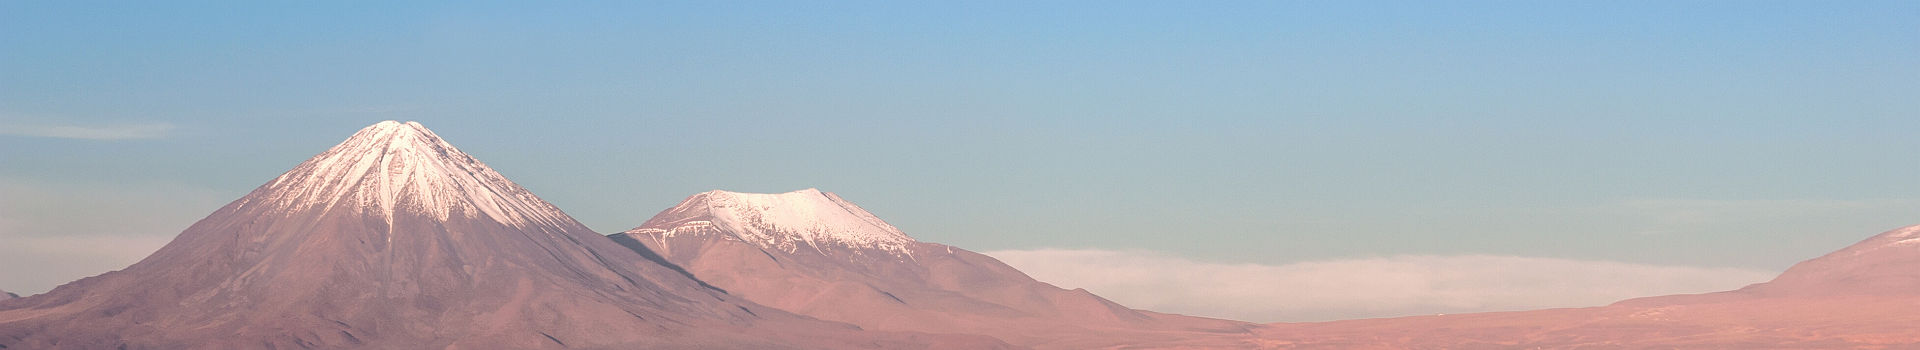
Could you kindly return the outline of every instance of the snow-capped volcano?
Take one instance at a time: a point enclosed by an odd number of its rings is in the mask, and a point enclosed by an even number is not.
[[[637,251],[658,254],[710,284],[757,303],[821,319],[851,323],[868,329],[981,334],[993,336],[1014,344],[1042,348],[1096,348],[1122,346],[1167,346],[1189,337],[1222,340],[1245,334],[1248,324],[1130,309],[1083,290],[1066,290],[1033,279],[994,258],[955,247],[914,240],[899,229],[835,194],[810,189],[778,194],[759,194],[713,191],[697,194],[658,214],[635,229],[610,236]],[[1178,344],[1182,346],[1204,346],[1209,344]]]
[[[716,190],[694,195],[674,207],[662,212],[629,233],[662,239],[682,235],[702,235],[721,234],[768,249],[793,253],[801,249],[853,248],[878,250],[894,254],[910,254],[914,239],[860,207],[833,194],[809,188],[804,190],[775,194],[742,193]]]
[[[262,196],[243,197],[242,206],[264,205],[279,211],[323,209],[346,204],[345,208],[392,220],[398,211],[407,210],[427,214],[438,220],[447,220],[455,214],[469,219],[482,218],[517,227],[534,225],[567,226],[575,223],[560,210],[510,181],[483,163],[457,149],[417,122],[384,121],[362,129],[347,140],[299,165],[255,191]]]
[[[160,250],[128,268],[66,284],[47,293],[0,303],[0,349],[340,348],[423,349],[657,348],[900,348],[952,342],[971,347],[1000,345],[984,338],[863,332],[849,325],[813,320],[749,302],[708,287],[672,267],[604,238],[418,124],[387,121],[372,125],[192,225]]]

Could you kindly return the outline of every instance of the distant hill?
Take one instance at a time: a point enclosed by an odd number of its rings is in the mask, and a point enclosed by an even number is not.
[[[1409,317],[1310,323],[1275,323],[1259,328],[1260,344],[1268,348],[1402,349],[1407,348],[1556,348],[1753,349],[1760,348],[1803,349],[1908,348],[1920,347],[1920,335],[1912,326],[1920,323],[1920,226],[1909,226],[1880,234],[1835,252],[1797,264],[1771,281],[1725,292],[1631,299],[1603,307]]]

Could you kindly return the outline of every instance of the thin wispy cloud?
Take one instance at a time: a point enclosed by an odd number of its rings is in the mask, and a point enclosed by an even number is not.
[[[114,140],[153,139],[166,137],[176,127],[167,123],[131,123],[96,125],[64,125],[40,124],[0,123],[0,135],[91,140]]]
[[[1448,313],[1524,310],[1545,308],[1598,306],[1636,297],[1729,290],[1770,279],[1775,272],[1749,269],[1651,265],[1616,262],[1491,255],[1436,256],[1405,256],[1301,262],[1281,265],[1201,262],[1157,252],[1086,249],[997,250],[987,253],[1040,280],[1065,288],[1083,288],[1127,306],[1151,310],[1258,322],[1311,321]]]

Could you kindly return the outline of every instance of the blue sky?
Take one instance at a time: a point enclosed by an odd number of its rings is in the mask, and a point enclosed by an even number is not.
[[[1061,249],[1144,251],[1206,263],[1274,264],[1411,255],[1490,255],[1775,271],[1890,228],[1919,223],[1920,161],[1920,34],[1920,5],[1912,2],[1221,2],[1202,5],[1164,2],[754,3],[477,4],[37,2],[0,2],[0,192],[0,239],[45,245],[133,238],[162,243],[189,223],[363,127],[383,119],[417,120],[601,232],[623,231],[690,194],[712,189],[773,193],[812,187],[842,194],[919,238],[982,251]],[[113,267],[15,278],[29,292]],[[145,254],[130,248],[102,261],[125,264]],[[41,262],[17,253],[10,265]]]

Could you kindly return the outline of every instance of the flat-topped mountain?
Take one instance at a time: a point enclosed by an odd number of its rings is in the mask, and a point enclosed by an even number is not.
[[[812,189],[780,194],[764,194],[712,191],[693,195],[683,202],[656,215],[638,228],[628,231],[635,234],[665,237],[691,235],[740,240],[762,248],[792,254],[808,249],[821,254],[846,254],[852,257],[887,259],[910,256],[918,242],[867,211],[833,194]]]
[[[868,329],[987,334],[1014,344],[1042,348],[1088,348],[1118,346],[1183,345],[1237,346],[1232,337],[1246,334],[1247,323],[1159,313],[1128,308],[1082,290],[1066,290],[1036,280],[993,258],[951,246],[917,241],[864,209],[832,193],[810,189],[778,194],[761,194],[714,191],[696,194],[656,215],[637,228],[611,236],[639,251],[655,252],[708,283],[754,302],[822,319],[852,323]],[[1207,339],[1200,343],[1184,343],[1196,338]]]
[[[72,282],[44,294],[0,303],[0,348],[24,349],[329,348],[433,349],[546,348],[919,348],[942,345],[963,348],[1003,346],[983,337],[867,332],[850,325],[810,319],[745,301],[709,287],[599,235],[417,123],[385,122],[370,126],[195,223],[163,248],[128,268]]]

